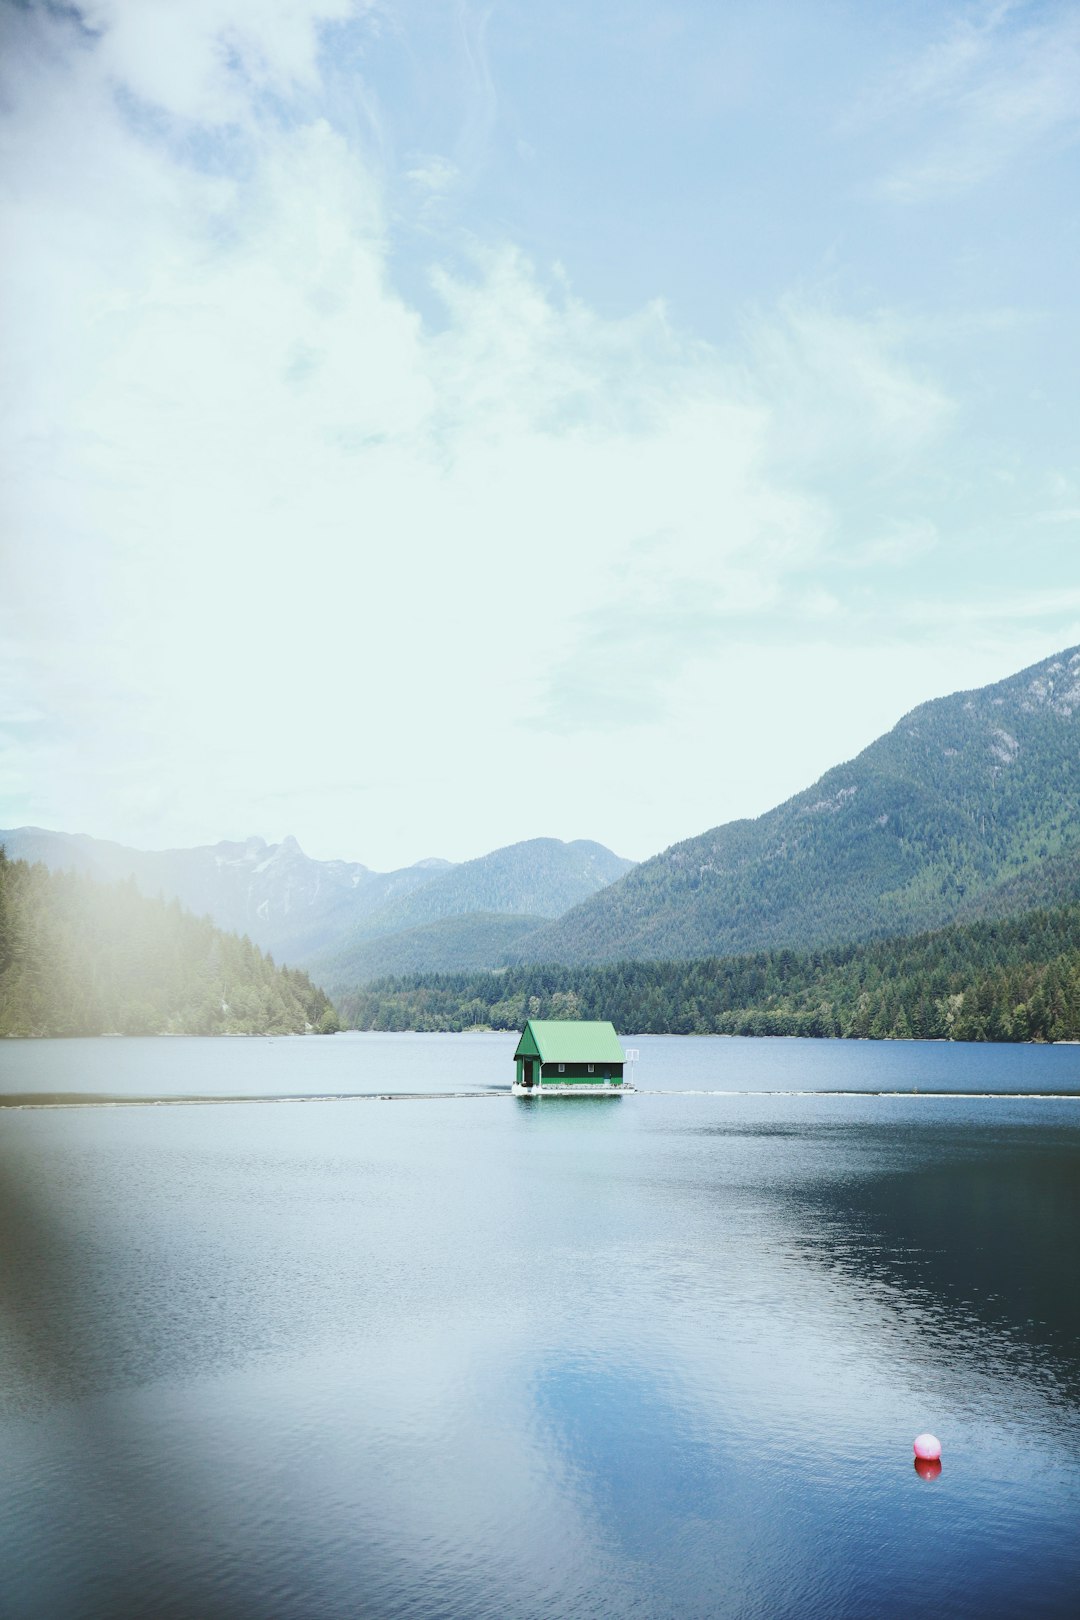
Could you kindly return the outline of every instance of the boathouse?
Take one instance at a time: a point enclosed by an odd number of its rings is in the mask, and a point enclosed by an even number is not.
[[[610,1093],[622,1090],[625,1055],[611,1022],[531,1020],[526,1023],[515,1053],[515,1077],[513,1092],[519,1096],[554,1092],[581,1095]]]

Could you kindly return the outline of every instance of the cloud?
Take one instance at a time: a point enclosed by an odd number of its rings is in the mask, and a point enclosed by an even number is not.
[[[405,177],[423,193],[434,196],[450,191],[459,183],[461,176],[458,166],[439,154],[433,154],[414,160],[414,166],[406,170]]]
[[[631,729],[663,723],[670,711],[672,694],[689,665],[723,650],[735,627],[776,604],[776,588],[749,570],[741,579],[736,568],[727,568],[727,578],[683,576],[665,564],[670,544],[658,543],[647,567],[624,571],[618,588],[573,615],[571,646],[553,665],[536,723],[561,735]]]
[[[168,837],[181,784],[208,780],[245,827],[300,779],[320,782],[327,753],[352,736],[388,798],[410,807],[429,774],[451,770],[472,715],[490,713],[496,733],[538,705],[551,661],[574,644],[569,605],[602,601],[625,548],[666,522],[669,564],[682,576],[722,578],[729,558],[756,546],[759,565],[798,542],[797,505],[761,477],[759,409],[732,396],[716,356],[672,331],[659,304],[619,321],[604,320],[511,248],[477,248],[465,268],[433,276],[446,317],[431,333],[391,285],[381,188],[374,165],[323,118],[250,118],[242,149],[200,166],[130,123],[117,84],[208,123],[233,114],[215,46],[244,16],[224,7],[230,28],[211,28],[200,10],[183,74],[157,86],[124,22],[88,44],[37,18],[12,89],[5,202],[15,250],[4,262],[6,300],[23,318],[10,330],[4,427],[17,470],[5,493],[6,519],[17,540],[9,582],[24,626],[23,674],[73,742],[66,751],[42,745],[30,763],[45,819],[115,828],[150,841]],[[302,82],[314,50],[303,29],[266,58],[259,82]],[[551,657],[515,657],[521,614],[543,629]]]
[[[866,94],[848,122],[849,131],[860,136],[870,125],[885,124],[908,130],[909,155],[879,177],[878,192],[893,201],[912,204],[969,190],[1037,153],[1073,144],[1080,135],[1080,104],[1076,93],[1080,64],[1080,16],[1070,4],[1030,8],[1021,4],[995,3],[965,8],[933,43]]]
[[[887,310],[861,319],[800,298],[787,297],[773,314],[759,317],[748,325],[749,385],[767,402],[773,417],[777,454],[803,467],[842,460],[873,461],[879,469],[898,468],[950,428],[956,405],[934,377],[914,365],[905,353],[918,333]]]
[[[851,566],[862,569],[903,567],[925,556],[939,545],[939,533],[936,525],[927,518],[894,522],[889,531],[866,542],[853,551],[850,558]]]
[[[291,97],[318,86],[321,31],[330,23],[345,23],[371,9],[370,0],[186,0],[179,6],[172,0],[82,0],[74,9],[86,31],[96,37],[96,58],[101,73],[135,97],[171,116],[203,124],[250,123],[257,96]]]
[[[1080,589],[1066,587],[1062,589],[1026,591],[1007,598],[976,597],[962,602],[926,601],[917,605],[906,605],[900,610],[902,618],[921,626],[960,624],[967,626],[990,626],[1032,621],[1061,621],[1064,615],[1075,615],[1065,639],[1080,639]]]
[[[465,0],[456,0],[456,14],[467,87],[467,115],[458,137],[457,157],[459,166],[467,172],[475,172],[484,161],[498,114],[498,95],[489,58],[488,33],[495,3],[474,5]]]
[[[862,319],[804,295],[747,320],[740,349],[723,352],[683,331],[658,299],[618,319],[604,316],[511,244],[474,239],[436,257],[430,278],[440,315],[429,326],[397,287],[380,160],[319,99],[325,29],[366,29],[375,13],[340,2],[127,7],[85,7],[81,32],[57,12],[25,12],[14,20],[0,132],[9,250],[0,264],[0,294],[8,309],[2,426],[12,460],[4,488],[11,687],[45,717],[3,757],[30,819],[161,845],[275,828],[282,803],[306,844],[393,865],[433,846],[431,827],[451,826],[449,854],[467,855],[507,840],[508,767],[527,753],[542,780],[591,767],[649,728],[670,730],[668,760],[717,683],[739,679],[738,637],[796,637],[845,613],[834,582],[817,577],[837,529],[835,485],[853,464],[884,487],[947,437],[957,406],[910,354],[912,329],[887,310]],[[420,193],[452,178],[426,159],[412,176]],[[359,826],[357,794],[322,791],[328,782],[372,784]],[[487,73],[482,22],[468,24],[481,87]],[[541,804],[512,833],[557,830]]]
[[[829,492],[833,477],[852,468],[882,484],[908,476],[912,459],[943,439],[954,421],[955,405],[934,379],[914,368],[903,353],[908,330],[887,313],[861,320],[793,297],[746,323],[744,357],[740,364],[698,345],[681,350],[684,367],[665,394],[665,413],[641,448],[624,531],[628,542],[602,580],[597,601],[580,607],[550,645],[550,673],[536,719],[559,733],[653,726],[685,701],[686,682],[700,679],[704,663],[720,657],[733,635],[752,632],[768,643],[846,616],[842,601],[814,573],[833,561],[833,541],[843,527],[841,510]],[[853,553],[849,561],[865,570],[895,566],[928,550],[937,537],[927,520],[910,520]],[[642,407],[613,380],[611,391],[624,411]],[[666,332],[662,309],[653,317]]]

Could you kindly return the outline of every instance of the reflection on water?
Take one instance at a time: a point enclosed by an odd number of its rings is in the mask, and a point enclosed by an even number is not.
[[[816,1261],[848,1272],[855,1284],[887,1287],[902,1293],[923,1337],[936,1336],[942,1357],[964,1355],[997,1371],[1006,1362],[1019,1377],[1043,1388],[1048,1399],[1074,1407],[1080,1400],[1080,1288],[1063,1286],[1063,1251],[1075,1258],[1074,1235],[1080,1231],[1080,1168],[1077,1131],[1049,1132],[1003,1125],[959,1128],[939,1121],[930,1141],[924,1128],[867,1129],[859,1136],[874,1164],[851,1174],[840,1188],[828,1181],[800,1189],[792,1215],[796,1226],[810,1235],[806,1250]]]
[[[24,1620],[137,1616],[375,1617],[870,1616],[906,1612],[913,1590],[951,1616],[1071,1615],[1080,1583],[1080,1325],[1075,1287],[1079,1189],[1076,1102],[882,1100],[878,1098],[635,1096],[615,1101],[453,1102],[6,1113],[0,1120],[3,1147],[0,1537],[5,1612]],[[912,1464],[911,1439],[928,1427],[943,1439],[943,1466],[935,1478]],[[323,1064],[315,1042],[295,1043],[295,1063]],[[213,1068],[236,1043],[209,1043]]]

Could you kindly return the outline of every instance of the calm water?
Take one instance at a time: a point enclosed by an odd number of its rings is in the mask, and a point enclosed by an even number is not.
[[[329,1038],[109,1038],[81,1041],[0,1042],[0,1093],[69,1093],[114,1096],[270,1097],[508,1091],[513,1075],[514,1034],[342,1034]],[[904,1090],[1080,1092],[1080,1048],[1066,1045],[1025,1048],[921,1042],[864,1042],[637,1035],[624,1038],[641,1053],[632,1078],[641,1089],[730,1091]]]
[[[0,1092],[274,1096],[476,1089],[475,1099],[0,1110],[0,1254],[4,1309],[0,1356],[0,1611],[16,1620],[142,1616],[570,1620],[574,1617],[891,1616],[919,1607],[961,1616],[1074,1615],[1080,1590],[1080,1100],[1063,1098],[823,1096],[823,1090],[1080,1091],[1080,1050],[641,1038],[638,1083],[651,1091],[746,1091],[754,1095],[643,1095],[610,1100],[504,1098],[513,1041],[502,1037],[357,1036],[325,1040],[3,1043]],[[910,1440],[930,1427],[945,1444],[940,1478],[915,1474]]]

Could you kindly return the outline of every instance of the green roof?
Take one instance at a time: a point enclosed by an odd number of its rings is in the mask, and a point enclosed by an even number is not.
[[[625,1056],[613,1025],[606,1021],[528,1020],[515,1055],[531,1055],[533,1042],[542,1062],[562,1062],[625,1063]],[[528,1039],[531,1032],[532,1044]]]

